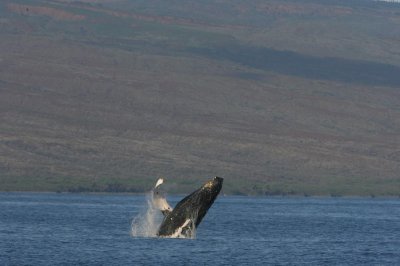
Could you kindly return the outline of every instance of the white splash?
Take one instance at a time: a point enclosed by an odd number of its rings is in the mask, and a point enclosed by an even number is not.
[[[157,232],[163,218],[161,212],[156,208],[152,191],[146,195],[147,203],[147,209],[141,212],[132,220],[131,229],[131,235],[134,237],[157,237]]]

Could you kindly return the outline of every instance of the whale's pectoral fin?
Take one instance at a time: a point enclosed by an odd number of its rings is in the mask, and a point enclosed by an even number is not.
[[[165,195],[166,194],[162,192],[160,188],[161,184],[163,184],[164,180],[163,178],[159,178],[154,188],[153,187],[152,195],[153,205],[162,212],[164,216],[168,215],[172,210],[171,206],[170,206],[166,200]]]

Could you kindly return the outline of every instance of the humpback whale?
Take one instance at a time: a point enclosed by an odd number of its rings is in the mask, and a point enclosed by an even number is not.
[[[215,177],[193,192],[184,198],[172,209],[166,200],[165,196],[159,188],[164,181],[161,177],[157,182],[153,190],[153,200],[154,206],[162,212],[164,216],[164,218],[158,230],[157,236],[164,237],[193,237],[193,233],[198,226],[217,197],[222,187],[223,178],[219,177]]]

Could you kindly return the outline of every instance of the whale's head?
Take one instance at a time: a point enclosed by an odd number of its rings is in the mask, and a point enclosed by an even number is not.
[[[191,195],[193,207],[197,207],[199,215],[200,215],[200,220],[211,206],[217,197],[220,192],[222,188],[223,180],[223,178],[219,177],[214,177],[214,178],[206,182],[201,188],[194,192]]]
[[[214,177],[214,178],[208,181],[201,187],[200,191],[206,195],[207,195],[212,198],[215,199],[215,198],[219,193],[222,187],[223,182],[223,178],[219,177]]]

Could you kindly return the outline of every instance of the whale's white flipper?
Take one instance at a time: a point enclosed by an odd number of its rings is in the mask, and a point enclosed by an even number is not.
[[[184,223],[179,227],[176,230],[172,235],[166,237],[173,238],[195,238],[195,233],[193,230],[194,226],[194,222],[190,219],[186,219]]]
[[[156,188],[162,184],[163,184],[164,180],[163,178],[159,178],[156,183],[155,188]]]
[[[160,189],[161,184],[163,184],[164,180],[163,178],[159,178],[156,183],[155,187],[153,189],[153,195],[152,199],[153,201],[153,205],[158,209],[164,214],[164,216],[168,215],[172,210],[171,206],[170,206],[166,200],[165,195]]]

